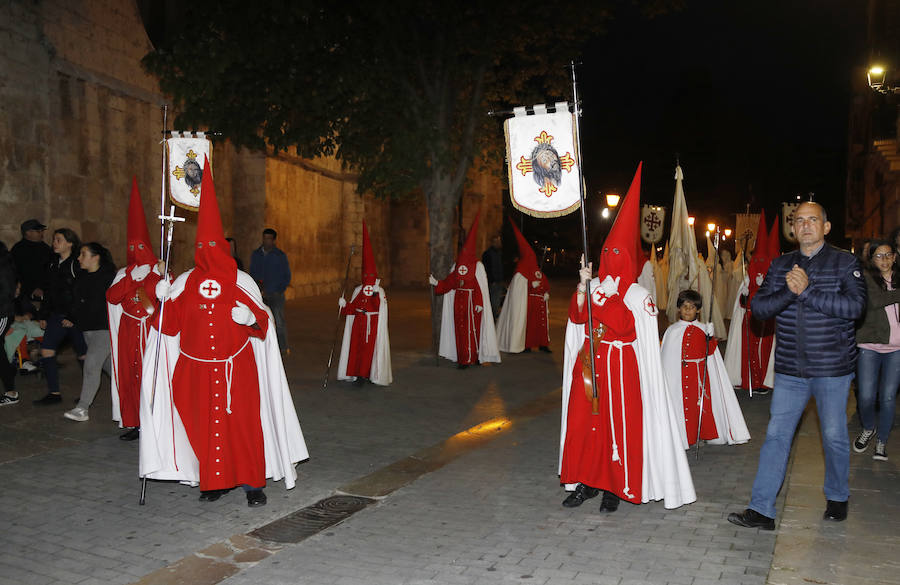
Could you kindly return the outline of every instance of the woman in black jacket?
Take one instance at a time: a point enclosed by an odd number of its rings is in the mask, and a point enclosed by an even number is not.
[[[71,318],[72,296],[75,282],[81,272],[75,257],[81,248],[79,236],[72,230],[67,228],[59,228],[54,233],[52,246],[56,256],[49,266],[49,282],[41,303],[39,324],[45,332],[41,346],[41,365],[47,384],[48,393],[42,398],[32,402],[37,405],[49,405],[61,402],[56,354],[59,346],[67,338],[72,344],[77,356],[82,359],[87,349],[81,331],[75,327]]]
[[[71,312],[72,319],[76,328],[81,331],[87,346],[87,351],[84,357],[83,380],[80,398],[76,407],[64,414],[65,418],[81,422],[89,420],[88,410],[96,395],[100,384],[101,370],[105,370],[109,375],[111,346],[109,337],[106,292],[115,277],[116,269],[109,251],[99,243],[91,242],[82,246],[78,258],[79,265],[83,271],[75,282],[73,289]]]

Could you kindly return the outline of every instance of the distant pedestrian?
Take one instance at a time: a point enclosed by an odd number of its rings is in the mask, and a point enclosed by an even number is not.
[[[900,274],[897,269],[896,254],[888,241],[874,241],[869,248],[868,267],[865,276],[868,297],[865,316],[856,332],[859,354],[857,366],[858,408],[862,430],[854,442],[853,448],[856,453],[864,452],[873,438],[877,439],[873,459],[887,461],[886,445],[893,425],[897,391],[900,384]],[[876,416],[876,400],[879,408]]]
[[[276,247],[277,231],[271,228],[265,228],[262,234],[262,245],[251,254],[250,274],[260,287],[264,301],[272,311],[275,322],[278,343],[281,351],[289,351],[284,310],[285,300],[285,291],[291,280],[291,272],[288,260],[284,252]]]
[[[48,268],[53,257],[53,250],[43,239],[46,226],[36,219],[28,219],[19,226],[23,238],[13,246],[10,252],[14,261],[17,277],[20,283],[20,297],[23,301],[23,311],[33,313],[37,310],[31,306],[32,301],[38,302],[43,299],[44,289],[48,283]]]
[[[73,290],[73,302],[70,314],[74,327],[82,333],[87,350],[83,358],[83,376],[81,393],[77,406],[64,414],[65,418],[80,422],[89,420],[88,411],[96,396],[101,380],[101,370],[111,376],[110,359],[110,342],[106,301],[106,292],[116,274],[116,270],[110,251],[95,241],[81,246],[78,262],[83,271],[75,283]]]
[[[742,512],[729,514],[728,521],[741,526],[773,530],[775,526],[775,500],[784,480],[794,434],[801,416],[811,396],[815,398],[821,428],[825,462],[824,491],[827,503],[823,519],[842,522],[848,514],[850,443],[848,433],[846,410],[850,383],[854,376],[857,358],[854,322],[863,314],[866,304],[866,286],[856,256],[825,244],[825,237],[831,229],[824,208],[817,203],[804,202],[795,210],[793,225],[800,249],[773,259],[763,283],[752,302],[752,311],[760,319],[776,318],[775,374],[766,439],[760,452],[758,468],[748,508]]]
[[[496,234],[491,239],[491,244],[489,248],[482,253],[482,260],[486,273],[492,310],[495,318],[499,315],[505,286],[505,280],[502,253],[502,240],[500,235]]]

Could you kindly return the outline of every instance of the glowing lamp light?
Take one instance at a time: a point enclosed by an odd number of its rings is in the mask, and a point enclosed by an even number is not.
[[[882,66],[874,65],[868,70],[867,75],[868,83],[871,88],[876,91],[881,91],[884,86],[886,74],[885,70]]]
[[[604,219],[609,218],[610,214],[609,208],[605,208],[601,211],[601,215]]]
[[[732,231],[730,228],[726,228],[724,231],[725,238],[726,237],[730,237],[732,233]]]
[[[693,227],[695,222],[695,217],[691,216],[689,216],[687,220],[689,226]]]
[[[609,193],[605,195],[607,206],[613,208],[617,207],[620,200],[620,195],[613,193]]]
[[[710,232],[714,232],[716,228],[716,224],[711,222],[707,224],[707,230]]]

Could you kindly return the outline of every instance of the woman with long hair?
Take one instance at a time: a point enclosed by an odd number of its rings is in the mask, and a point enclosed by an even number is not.
[[[108,316],[106,304],[106,291],[112,283],[116,270],[110,252],[99,243],[91,242],[81,246],[78,262],[83,271],[75,283],[73,291],[72,318],[75,325],[81,332],[87,347],[83,364],[83,380],[80,398],[76,407],[63,414],[68,419],[83,422],[89,420],[88,411],[99,389],[101,370],[110,371],[110,359],[111,347],[108,326]]]
[[[78,359],[82,359],[87,350],[83,336],[71,320],[72,298],[75,282],[81,272],[76,257],[81,247],[80,239],[74,231],[68,228],[61,228],[54,231],[52,246],[55,256],[48,268],[48,285],[45,290],[40,309],[39,325],[45,331],[41,347],[41,367],[47,383],[47,395],[32,402],[36,405],[48,405],[60,403],[62,399],[60,394],[57,358],[57,351],[62,342],[67,339],[72,345]]]
[[[853,448],[856,453],[864,452],[874,437],[876,442],[873,460],[887,460],[886,445],[894,419],[895,399],[900,381],[900,273],[896,264],[897,252],[890,241],[872,241],[868,250],[869,269],[865,275],[868,296],[865,316],[856,333],[859,355],[857,364],[858,408],[862,430],[854,442]],[[879,411],[876,421],[875,403],[877,398]]]

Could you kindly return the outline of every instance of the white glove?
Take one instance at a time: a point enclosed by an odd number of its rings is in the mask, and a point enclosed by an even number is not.
[[[342,309],[347,305],[347,301],[346,300],[343,296],[339,298],[338,303],[339,307]]]
[[[540,285],[540,281],[538,280],[534,280],[536,281],[531,281],[531,284],[532,288],[538,288]]]
[[[150,273],[151,269],[150,265],[146,264],[144,265],[136,266],[131,272],[131,278],[135,281],[142,281]]]
[[[483,311],[483,307],[478,305],[475,306],[475,310],[477,313],[481,313]]]
[[[549,297],[550,297],[549,293],[544,293],[543,298],[545,302],[549,301]]]
[[[231,313],[232,320],[239,325],[244,325],[249,326],[257,322],[255,316],[248,307],[248,306],[236,300],[236,306],[232,308]]]
[[[618,288],[620,280],[620,277],[617,277],[613,280],[609,274],[604,279],[599,286],[599,292],[605,296],[610,297],[618,293]]]
[[[429,284],[432,286],[436,286],[438,285],[438,281],[434,276],[430,274],[429,277]]]
[[[762,286],[763,282],[764,282],[765,276],[761,273],[756,275],[755,281],[758,286]]]
[[[160,280],[157,284],[155,288],[155,294],[159,300],[163,300],[169,296],[171,289],[171,284],[166,280]]]

